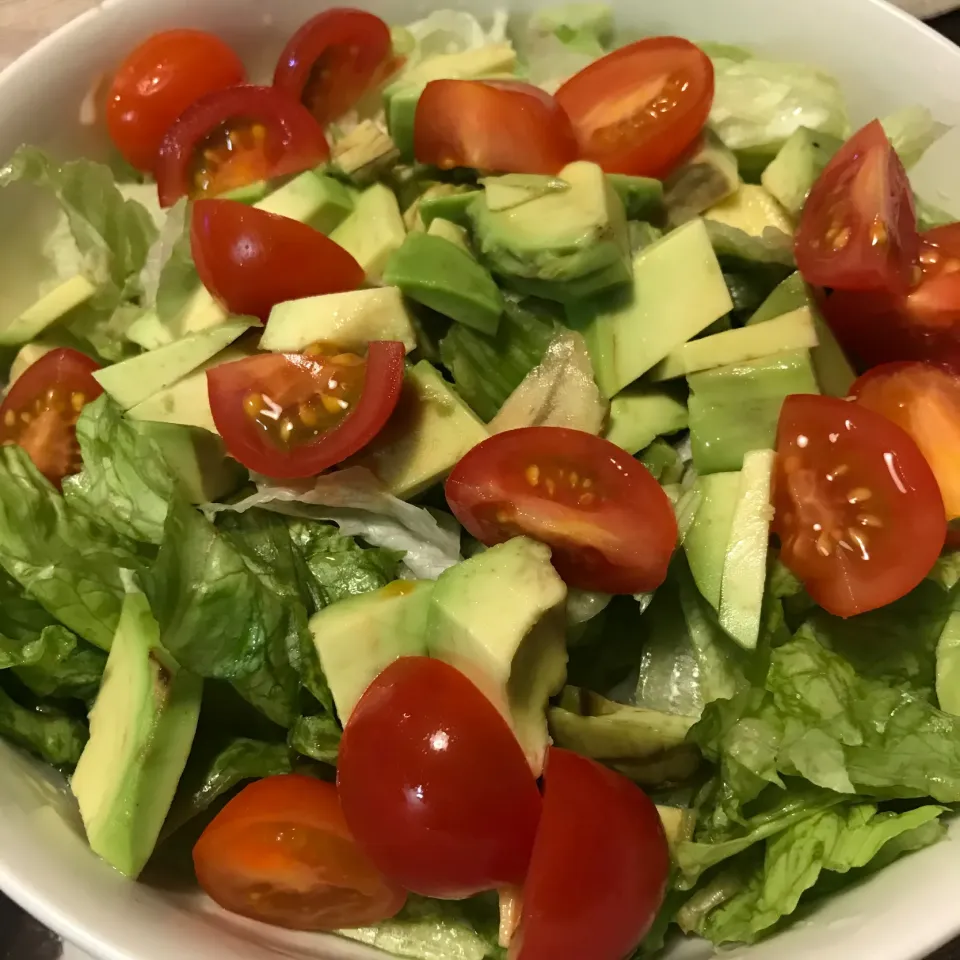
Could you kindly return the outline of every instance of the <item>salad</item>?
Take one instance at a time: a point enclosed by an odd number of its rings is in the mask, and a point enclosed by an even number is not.
[[[837,81],[812,65],[771,61],[749,50],[670,37],[618,37],[608,7],[579,3],[488,23],[445,9],[402,27],[357,9],[329,9],[302,25],[262,85],[220,38],[189,29],[147,37],[117,69],[96,118],[115,153],[110,165],[21,147],[0,171],[0,183],[48,192],[62,212],[43,249],[55,277],[35,304],[0,321],[9,384],[0,412],[0,735],[66,773],[94,853],[133,881],[189,849],[199,887],[225,909],[281,927],[332,932],[418,960],[616,960],[657,955],[672,935],[748,944],[905,854],[942,840],[960,782],[960,227],[912,189],[906,172],[947,129],[919,106],[852,130]]]

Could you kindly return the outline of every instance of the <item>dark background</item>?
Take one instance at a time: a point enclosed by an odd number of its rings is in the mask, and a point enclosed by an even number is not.
[[[57,960],[61,953],[59,941],[37,922],[23,913],[0,893],[0,960]],[[930,21],[931,25],[960,45],[960,11]],[[960,937],[931,956],[928,960],[960,960]]]

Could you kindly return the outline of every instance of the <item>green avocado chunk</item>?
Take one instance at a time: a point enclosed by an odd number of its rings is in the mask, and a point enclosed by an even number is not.
[[[477,190],[467,190],[458,192],[430,195],[426,195],[420,200],[419,213],[425,228],[429,229],[433,221],[438,218],[450,221],[466,229],[470,229],[471,223],[468,211],[470,207],[481,192]]]
[[[608,179],[620,198],[628,220],[659,221],[664,211],[664,189],[661,181],[651,178],[619,174],[607,174]]]
[[[489,272],[468,253],[450,241],[438,236],[415,231],[408,235],[399,249],[390,257],[383,274],[383,282],[397,287],[408,297],[454,320],[490,335],[496,334],[503,308],[503,296]]]
[[[716,610],[720,607],[721,586],[725,560],[735,513],[740,493],[740,472],[710,474],[699,477],[695,483],[700,496],[700,503],[693,522],[684,539],[683,545],[692,575],[701,593]]]
[[[560,691],[566,678],[565,605],[567,589],[550,562],[549,547],[521,536],[489,549],[446,570],[436,582],[428,627],[428,653],[455,666],[475,683],[511,725],[535,774],[541,772],[548,741],[546,709],[549,698]]]
[[[61,283],[17,316],[0,324],[0,346],[16,346],[29,342],[38,336],[45,330],[62,319],[73,310],[90,300],[97,291],[97,287],[82,275],[77,275]]]
[[[425,654],[427,619],[434,581],[400,581],[391,583],[373,592],[342,599],[313,615],[309,625],[321,666],[327,678],[340,721],[345,725],[366,688],[388,666],[399,657]]]
[[[792,216],[798,216],[813,185],[838,149],[842,146],[842,141],[831,135],[800,127],[787,139],[775,157],[764,170],[760,180],[763,186]]]
[[[672,385],[633,384],[611,399],[608,422],[603,436],[632,455],[647,447],[659,436],[672,434],[686,428],[688,424],[688,413],[682,390]]]
[[[159,629],[143,593],[127,593],[116,629],[101,688],[90,714],[90,736],[71,781],[92,850],[127,877],[137,878],[151,855],[186,763],[196,731],[202,692],[202,679],[180,669],[159,644]]]
[[[356,199],[354,211],[331,232],[331,238],[353,256],[361,266],[370,282],[379,282],[386,264],[390,257],[402,244],[406,235],[406,230],[395,195],[388,187],[381,183],[375,183],[362,192]]]

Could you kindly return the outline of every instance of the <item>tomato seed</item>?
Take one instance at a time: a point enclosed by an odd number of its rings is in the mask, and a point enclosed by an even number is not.
[[[526,479],[530,486],[535,487],[538,485],[540,476],[540,470],[538,466],[533,463],[526,468],[525,475]]]

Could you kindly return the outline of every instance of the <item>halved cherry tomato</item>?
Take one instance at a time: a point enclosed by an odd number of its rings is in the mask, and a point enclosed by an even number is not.
[[[804,206],[796,237],[795,250],[797,265],[807,282],[841,290],[878,291],[902,294],[910,287],[920,246],[912,192],[904,167],[878,121],[872,121],[852,137],[830,161],[814,185]]]
[[[170,206],[182,196],[211,196],[261,180],[300,172],[328,160],[329,150],[323,130],[304,106],[273,87],[239,85],[211,93],[195,102],[173,124],[165,134],[158,152],[155,169],[161,207]]]
[[[243,82],[246,74],[242,61],[226,43],[214,35],[196,30],[181,29],[155,34],[138,46],[122,63],[114,76],[108,95],[106,117],[110,136],[122,155],[137,169],[152,173],[160,144],[168,129],[189,106],[205,95]]]
[[[511,944],[510,960],[620,960],[629,955],[649,930],[662,903],[669,874],[670,860],[666,838],[656,807],[644,793],[629,780],[589,759],[553,746],[548,751],[544,782],[543,813],[522,898],[522,914],[519,929]]]
[[[663,582],[676,544],[678,532],[674,512],[666,495],[644,466],[610,442],[581,431],[554,427],[529,427],[496,434],[469,451],[453,470],[445,485],[446,501],[461,524],[484,544],[492,545],[524,534],[551,546],[554,565],[567,584],[589,590],[629,594],[653,590]]]
[[[884,416],[853,402],[823,396],[793,395],[784,400],[778,427],[774,531],[781,540],[781,559],[804,583],[811,597],[828,611],[844,618],[889,604],[914,588],[929,572],[943,547],[946,531],[944,507],[936,479],[913,439]]]
[[[939,485],[948,520],[960,517],[960,375],[934,364],[915,362],[888,364],[876,367],[857,380],[850,391],[858,403],[886,417],[899,426],[912,437],[932,469]]]
[[[406,894],[377,870],[353,839],[345,821],[334,785],[311,777],[292,774],[266,778],[248,786],[224,807],[202,834],[192,853],[200,887],[218,904],[229,911],[273,925],[302,930],[329,930],[368,925],[392,918],[405,904]]]
[[[673,169],[699,136],[708,118],[714,96],[714,71],[710,59],[696,45],[677,37],[647,38],[619,49],[586,67],[560,87],[555,96],[571,119],[585,159],[594,161],[607,171],[661,178]]]
[[[68,348],[58,348],[49,352],[34,363],[14,382],[0,407],[0,444],[15,443],[25,450],[39,471],[57,488],[65,476],[79,472],[82,467],[75,426],[84,405],[102,395],[103,389],[92,375],[101,366],[84,354]]]
[[[191,250],[203,286],[232,313],[254,316],[266,321],[273,306],[284,301],[357,289],[364,280],[364,270],[349,253],[333,241],[308,225],[234,201],[203,199],[195,202],[191,220]]]
[[[442,661],[424,657],[404,657],[387,667],[367,689],[345,726],[338,759],[338,789],[346,820],[358,842],[383,873],[413,892],[446,899],[458,899],[488,889],[521,883],[526,875],[542,804],[535,780],[517,740],[494,706],[463,674]]]
[[[366,359],[319,345],[303,354],[263,354],[211,367],[207,372],[208,393],[213,420],[230,454],[247,468],[269,477],[290,478],[314,476],[361,450],[381,430],[397,405],[403,382],[405,349],[402,343],[393,341],[371,341]]]
[[[390,31],[387,23],[369,12],[350,8],[333,8],[319,14],[307,22],[295,33],[281,53],[274,76],[274,86],[304,104],[321,124],[325,125],[341,117],[370,89],[379,85],[394,69]]]
[[[415,118],[414,151],[417,160],[445,169],[469,167],[485,171],[554,174],[577,157],[577,143],[568,117],[554,98],[533,85],[517,81],[475,80],[436,80],[427,84],[418,101]]]

